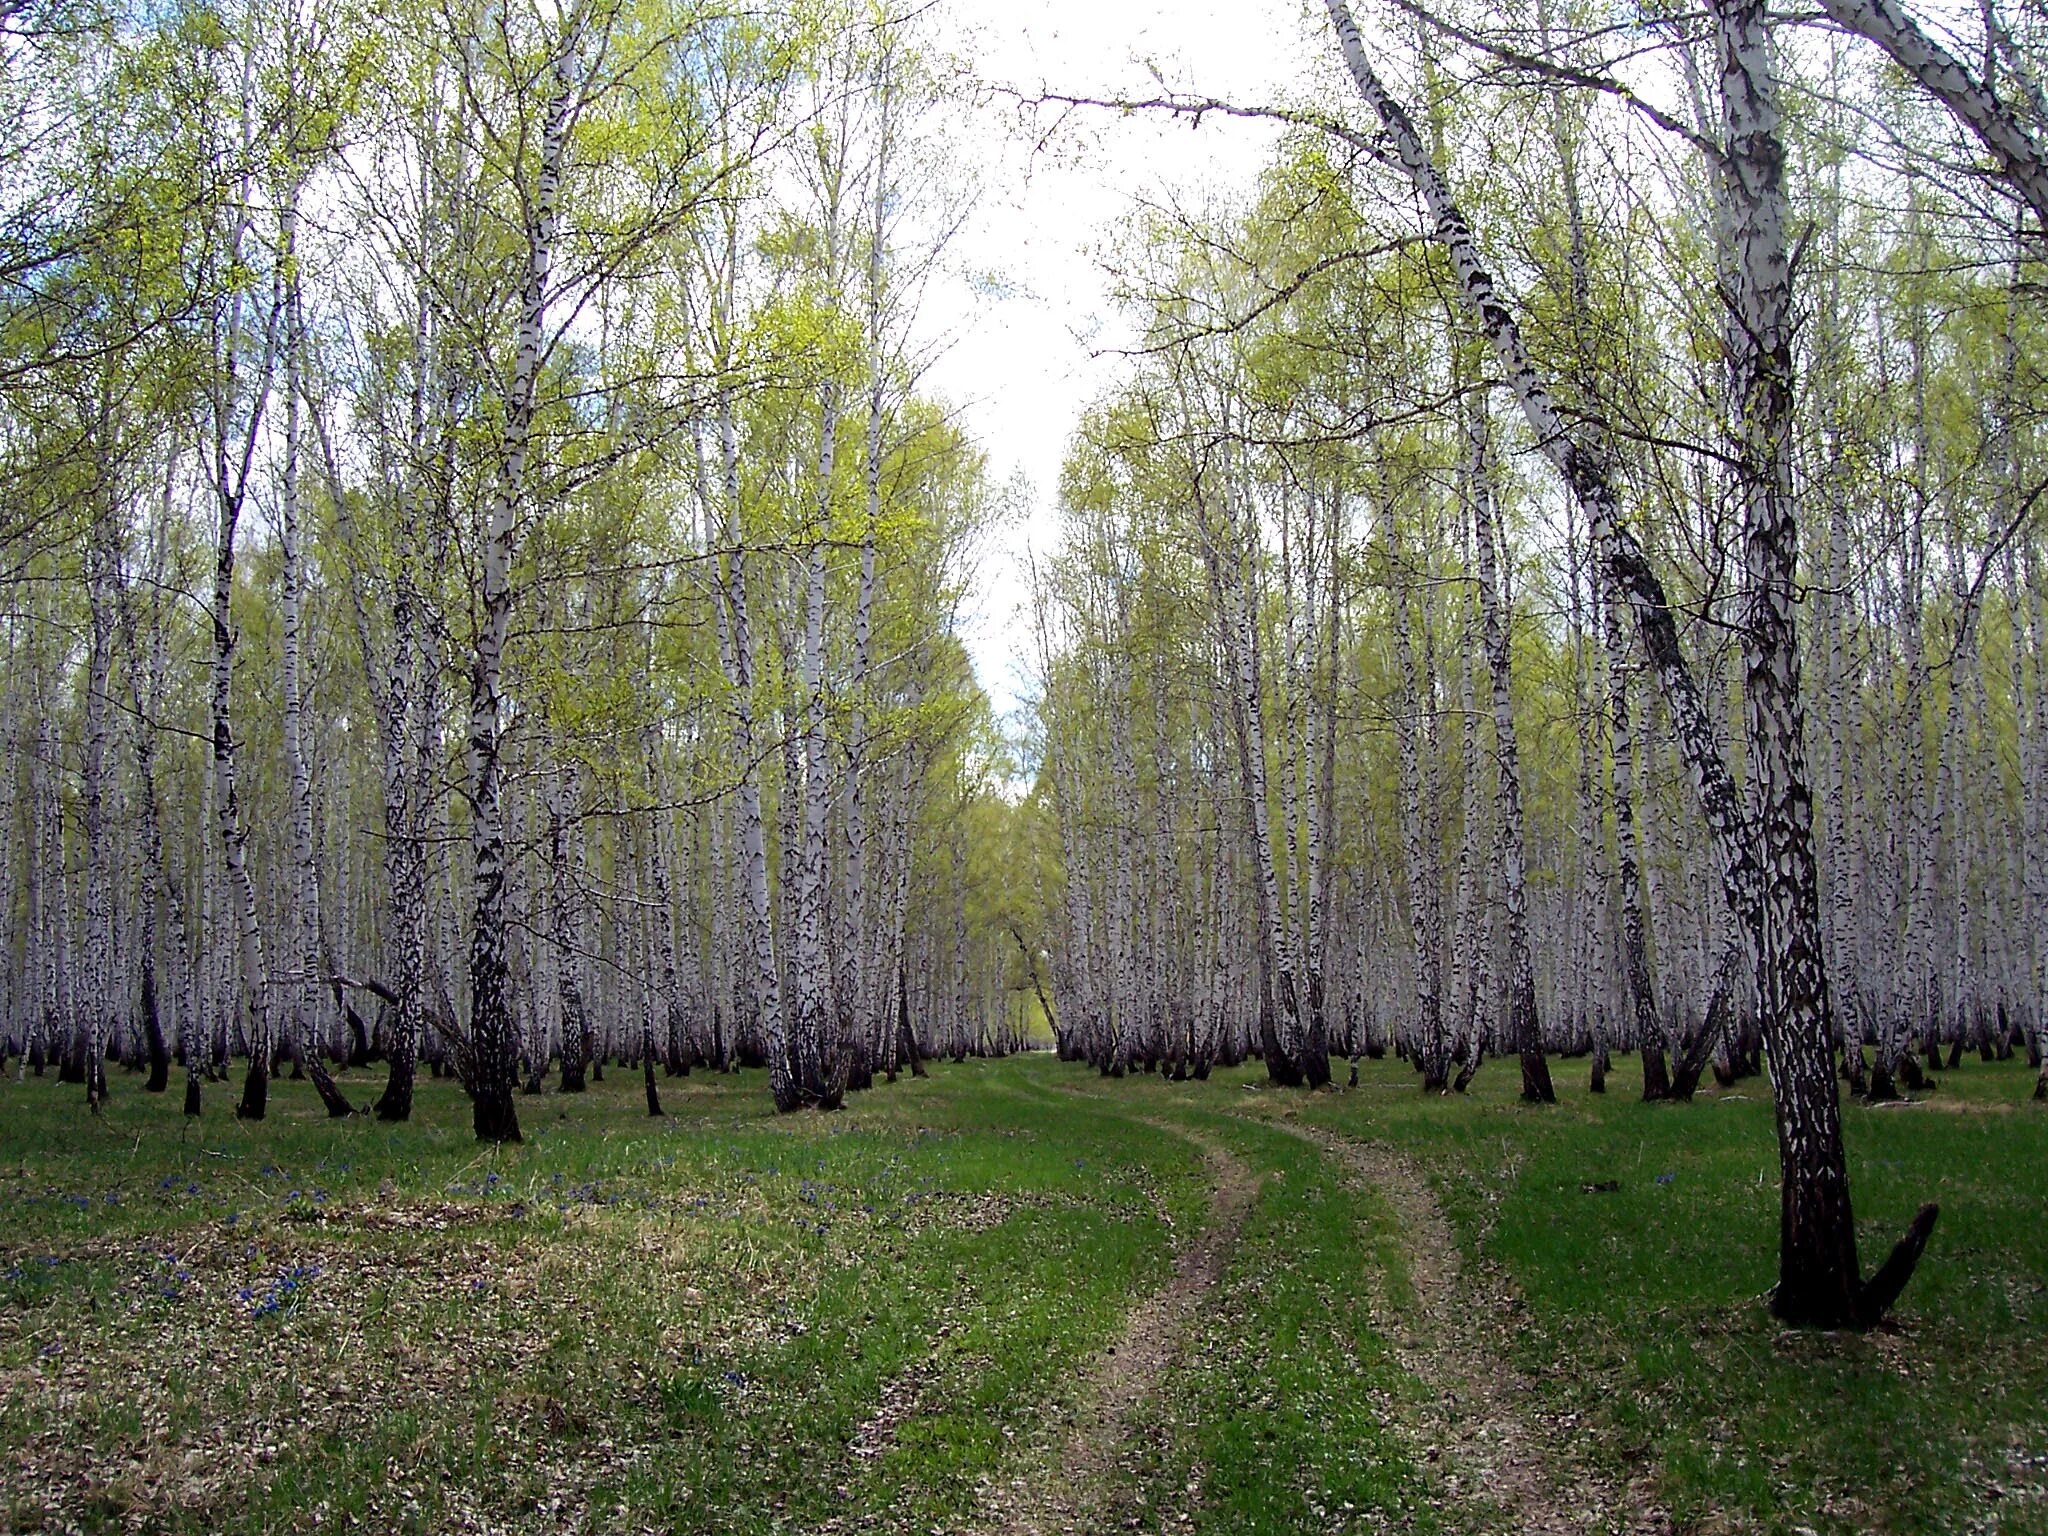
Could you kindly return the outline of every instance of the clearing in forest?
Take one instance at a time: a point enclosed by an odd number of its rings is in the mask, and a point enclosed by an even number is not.
[[[668,1121],[637,1117],[631,1081],[527,1102],[527,1142],[479,1152],[453,1090],[426,1083],[415,1125],[326,1121],[305,1085],[281,1083],[268,1121],[197,1123],[121,1080],[97,1121],[52,1082],[0,1085],[0,1529],[842,1532],[1916,1530],[2048,1531],[2048,1247],[2030,1169],[2048,1155],[2048,1117],[2002,1111],[2028,1087],[2018,1066],[1952,1074],[1947,1112],[1850,1111],[1860,1211],[1881,1229],[1938,1179],[1946,1224],[1893,1328],[1864,1337],[1784,1333],[1761,1306],[1776,1210],[1768,1104],[1746,1092],[1647,1106],[1623,1090],[1534,1112],[1514,1104],[1511,1073],[1483,1073],[1469,1098],[1424,1098],[1400,1063],[1368,1063],[1356,1090],[1276,1095],[1246,1071],[1179,1085],[1144,1076],[1116,1084],[1042,1056],[938,1068],[833,1117],[775,1118],[752,1080],[699,1076],[665,1085]]]

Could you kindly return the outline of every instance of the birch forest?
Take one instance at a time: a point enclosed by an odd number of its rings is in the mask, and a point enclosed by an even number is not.
[[[1885,1329],[1928,1280],[1923,1320],[1996,1270],[1961,1165],[2019,1203],[2015,1290],[2041,1263],[2036,1146],[2048,1092],[2048,14],[2029,0],[1593,6],[1574,0],[1332,0],[1271,8],[1303,40],[1293,92],[1248,100],[1158,66],[1136,94],[1008,71],[975,54],[976,5],[694,1],[0,0],[0,1046],[26,1181],[37,1148],[303,1145],[404,1160],[460,1143],[509,1180],[565,1137],[895,1135],[1022,1136],[1171,1212],[1178,1185],[1112,1139],[1173,1116],[1198,1239],[1166,1228],[1134,1338],[1236,1315],[1231,1262],[1288,1164],[1248,1163],[1246,1116],[1336,1149],[1309,1182],[1462,1236],[1467,1195],[1592,1125],[1668,1161],[1714,1144],[1738,1105],[1760,1205],[1736,1243],[1764,1328]],[[946,294],[1004,290],[957,251],[990,195],[971,150],[997,140],[1051,160],[1090,136],[1161,128],[1266,144],[1256,175],[1138,199],[1085,243],[1129,334],[1094,349],[1056,485],[1005,474],[1008,428],[937,376],[965,326]],[[1659,1471],[1585,1483],[1556,1423],[1475,1463],[1512,1529],[1546,1529],[1528,1499],[1611,1501],[1609,1529],[1692,1529],[1737,1498]],[[917,1530],[1181,1529],[1077,1450],[1043,1488],[934,1516]],[[1925,1529],[1896,1489],[1841,1508],[1773,1493],[1753,1528]],[[1158,1390],[1140,1357],[1079,1394],[1095,1442],[1118,1445]],[[918,1413],[893,1387],[824,1438],[883,1468]],[[1938,1156],[1892,1140],[1943,1115],[1989,1138]],[[1629,1188],[1583,1148],[1552,1201]],[[1685,1263],[1648,1227],[1617,1238],[1675,1290]],[[1353,1529],[1201,1510],[1186,1529]],[[1522,1301],[1452,1289],[1434,1307],[1507,1316]],[[739,1529],[708,1513],[625,1519],[616,1528]],[[1414,1274],[1464,1285],[1447,1235]],[[1412,1529],[1491,1529],[1458,1503]],[[1469,1341],[1410,1370],[1475,1371]],[[2035,1405],[2011,1439],[2047,1454]],[[0,1385],[0,1426],[37,1402]],[[0,1260],[30,1259],[0,1214]]]
[[[969,549],[997,507],[978,450],[918,384],[916,292],[952,218],[918,114],[934,88],[927,63],[893,23],[845,14],[774,17],[612,8],[400,17],[195,8],[164,18],[17,13],[18,128],[43,132],[15,157],[8,403],[9,1048],[30,1071],[53,1064],[97,1103],[107,1057],[183,1077],[187,1113],[200,1114],[206,1079],[237,1078],[235,1113],[261,1119],[274,1071],[310,1076],[330,1109],[405,1120],[421,1065],[469,1086],[480,1136],[517,1139],[516,1090],[579,1089],[611,1059],[684,1071],[766,1066],[777,1105],[826,1107],[927,1052],[1008,1046],[1020,1027],[1001,1005],[997,959],[966,934],[964,846],[986,818],[1002,746],[953,629]],[[374,1106],[351,1106],[322,1063],[390,1064]]]

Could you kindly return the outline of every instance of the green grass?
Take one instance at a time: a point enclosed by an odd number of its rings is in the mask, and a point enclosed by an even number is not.
[[[569,1509],[597,1524],[734,1532],[813,1526],[830,1515],[941,1518],[964,1511],[1030,1406],[1117,1327],[1130,1295],[1158,1282],[1172,1258],[1161,1209],[1194,1221],[1204,1197],[1194,1150],[1139,1126],[994,1092],[966,1072],[902,1084],[833,1119],[775,1119],[757,1077],[664,1084],[671,1119],[653,1123],[635,1113],[636,1082],[524,1103],[527,1143],[480,1154],[447,1084],[423,1084],[416,1124],[330,1123],[290,1084],[261,1126],[216,1113],[196,1127],[125,1081],[96,1124],[49,1081],[0,1092],[0,1526],[112,1522],[132,1510],[163,1530],[276,1530],[351,1519],[396,1530],[502,1523],[556,1529]],[[858,1466],[845,1447],[892,1377],[915,1373],[923,1388],[913,1453]]]
[[[649,1122],[625,1073],[581,1096],[522,1100],[524,1145],[480,1152],[452,1086],[423,1082],[413,1125],[326,1121],[305,1084],[279,1084],[268,1122],[236,1123],[221,1088],[197,1126],[120,1074],[99,1120],[53,1080],[0,1084],[0,1529],[299,1530],[969,1530],[985,1488],[1054,1445],[1087,1366],[1205,1218],[1207,1181],[1193,1132],[1266,1176],[1191,1348],[1160,1384],[1119,1470],[1118,1506],[1144,1529],[1290,1533],[1482,1529],[1500,1513],[1448,1499],[1412,1423],[1425,1391],[1373,1330],[1374,1304],[1415,1307],[1391,1208],[1272,1115],[1391,1145],[1426,1170],[1462,1249],[1514,1298],[1514,1315],[1473,1320],[1539,1388],[1570,1465],[1642,1484],[1683,1531],[2048,1531],[2048,1124],[2018,1067],[1965,1066],[1930,1107],[1846,1112],[1866,1266],[1926,1197],[1943,1201],[1942,1223],[1893,1329],[1866,1338],[1785,1334],[1763,1309],[1777,1215],[1769,1107],[1759,1084],[1688,1106],[1642,1106],[1620,1076],[1603,1100],[1584,1095],[1579,1064],[1559,1064],[1566,1103],[1540,1112],[1513,1103],[1513,1074],[1490,1066],[1467,1099],[1424,1100],[1399,1063],[1371,1063],[1358,1091],[1310,1096],[1259,1091],[1255,1069],[1196,1084],[1104,1083],[1082,1069],[1037,1059],[951,1067],[871,1093],[837,1117],[775,1118],[759,1075],[663,1082],[670,1119]]]
[[[1309,1114],[1325,1127],[1402,1146],[1424,1165],[1466,1252],[1495,1264],[1526,1303],[1505,1335],[1518,1365],[1541,1383],[1555,1413],[1577,1415],[1588,1460],[1618,1474],[1645,1475],[1680,1530],[2048,1532],[2048,1114],[2027,1102],[2033,1079],[2023,1064],[1971,1064],[1950,1075],[1928,1105],[1844,1109],[1863,1265],[1874,1269],[1924,1199],[1942,1202],[1940,1226],[1891,1327],[1867,1336],[1789,1333],[1769,1318],[1764,1295],[1775,1277],[1778,1189],[1768,1087],[1752,1080],[1689,1105],[1641,1104],[1629,1069],[1599,1098],[1583,1092],[1583,1066],[1559,1063],[1564,1103],[1538,1111],[1517,1104],[1512,1070],[1488,1069],[1467,1105],[1424,1101],[1400,1072],[1381,1066],[1358,1092],[1322,1099]]]

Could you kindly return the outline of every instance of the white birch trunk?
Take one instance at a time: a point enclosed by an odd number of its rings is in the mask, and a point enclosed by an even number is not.
[[[577,22],[570,17],[553,61],[550,98],[542,121],[532,200],[523,232],[524,263],[493,483],[482,531],[480,618],[469,669],[468,754],[474,901],[469,973],[473,1125],[479,1141],[520,1141],[515,1101],[518,1043],[510,1004],[506,923],[506,858],[501,754],[505,721],[502,670],[513,600],[512,569],[526,478],[538,378],[545,359],[549,283],[560,233],[560,202],[569,135],[577,101]]]
[[[89,628],[81,793],[86,848],[85,887],[86,949],[81,1007],[86,1096],[89,1109],[97,1115],[106,1094],[105,1063],[114,1009],[112,854],[105,801],[108,789],[108,713],[114,624],[114,567],[119,558],[111,527],[112,509],[106,504],[112,487],[101,485],[89,491],[93,507],[85,554]]]
[[[1532,1103],[1556,1102],[1542,1043],[1530,942],[1518,744],[1511,696],[1511,641],[1496,552],[1496,533],[1487,465],[1486,420],[1483,397],[1474,397],[1468,408],[1473,470],[1470,479],[1484,639],[1490,675],[1495,748],[1496,789],[1507,951],[1507,1044],[1521,1055],[1522,1098]]]
[[[1247,569],[1250,534],[1241,528],[1231,501],[1235,493],[1226,469],[1224,486],[1213,494],[1197,475],[1194,492],[1229,679],[1230,711],[1239,756],[1243,812],[1253,864],[1262,1046],[1270,1079],[1288,1087],[1327,1078],[1327,1061],[1321,1063],[1321,1079],[1314,1076],[1318,1063],[1303,1060],[1299,1002],[1291,945],[1279,895],[1268,813],[1266,745],[1257,640],[1257,613]]]

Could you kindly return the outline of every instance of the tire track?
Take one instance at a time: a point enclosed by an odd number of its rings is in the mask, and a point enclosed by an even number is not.
[[[1419,1168],[1384,1144],[1358,1141],[1276,1116],[1260,1119],[1317,1146],[1361,1185],[1379,1193],[1394,1211],[1415,1297],[1413,1308],[1395,1307],[1381,1277],[1374,1285],[1375,1322],[1408,1372],[1424,1384],[1430,1395],[1418,1430],[1424,1462],[1449,1462],[1445,1477],[1457,1498],[1487,1500],[1501,1507],[1506,1529],[1535,1536],[1658,1536],[1671,1530],[1669,1518],[1641,1488],[1592,1473],[1567,1454],[1555,1427],[1541,1422],[1528,1408],[1534,1384],[1512,1365],[1498,1320],[1510,1314],[1514,1302],[1507,1288],[1483,1269],[1467,1274],[1453,1232]]]
[[[1010,1469],[983,1486],[980,1510],[961,1536],[1062,1536],[1103,1531],[1123,1523],[1112,1514],[1120,1491],[1119,1460],[1138,1430],[1140,1409],[1157,1397],[1168,1373],[1182,1354],[1190,1325],[1227,1270],[1229,1255],[1264,1181],[1225,1147],[1182,1127],[1147,1120],[1162,1131],[1189,1140],[1201,1150],[1213,1180],[1207,1221],[1201,1233],[1176,1256],[1172,1277],[1130,1311],[1117,1338],[1082,1371],[1073,1418],[1056,1453]]]

